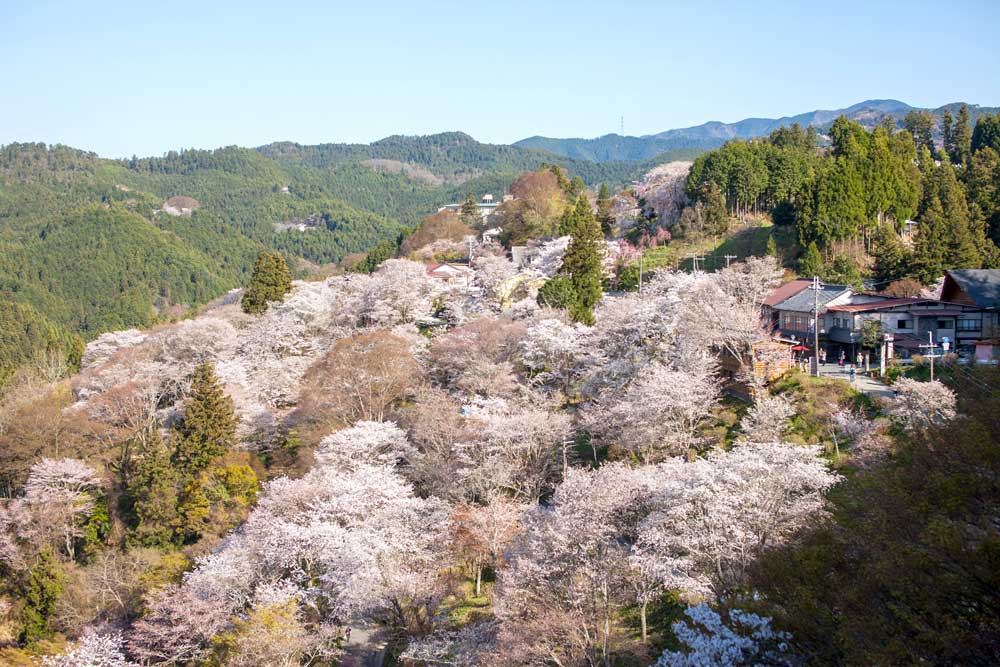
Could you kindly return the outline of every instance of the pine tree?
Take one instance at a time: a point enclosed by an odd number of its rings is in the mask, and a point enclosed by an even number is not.
[[[823,258],[818,248],[817,244],[813,241],[809,245],[800,262],[800,275],[807,277],[818,276],[823,274],[825,269]]]
[[[594,322],[593,309],[602,297],[602,275],[603,235],[585,196],[580,196],[577,200],[572,218],[572,238],[563,260],[560,272],[570,277],[576,297],[570,308],[570,316],[575,321],[590,325]]]
[[[154,430],[152,436],[146,446],[144,455],[138,466],[136,474],[130,486],[129,492],[136,523],[128,538],[130,543],[152,547],[163,547],[171,544],[174,538],[173,527],[176,521],[178,512],[178,488],[180,481],[177,469],[172,466],[170,454],[159,436],[158,430]]]
[[[192,381],[190,397],[185,405],[183,419],[177,434],[178,441],[174,455],[174,463],[185,476],[192,477],[196,475],[213,461],[234,446],[236,441],[235,434],[237,423],[232,399],[225,395],[210,363],[205,361],[196,370]]]
[[[291,288],[291,276],[283,256],[279,252],[263,251],[257,257],[250,280],[242,299],[241,305],[244,312],[251,314],[260,314],[266,311],[270,301],[281,301]]]
[[[605,184],[601,184],[596,202],[597,206],[597,219],[601,227],[602,232],[606,238],[611,235],[615,222],[612,210],[612,202],[609,187]]]
[[[29,646],[40,640],[49,638],[53,634],[48,622],[56,610],[58,598],[62,594],[64,578],[50,548],[46,547],[40,553],[38,559],[30,573],[27,592],[25,596],[25,604],[21,611],[22,628],[19,641]]]
[[[460,220],[466,225],[471,228],[476,228],[482,225],[483,220],[480,214],[478,205],[472,194],[468,194],[460,209]]]

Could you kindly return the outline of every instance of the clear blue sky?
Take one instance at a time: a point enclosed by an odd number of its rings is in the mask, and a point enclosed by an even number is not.
[[[1000,107],[1000,1],[930,2],[762,2],[480,2],[251,2],[204,0],[193,2],[0,0],[0,61],[5,85],[0,103],[0,144],[28,140],[70,144],[108,156],[159,155],[169,149],[237,144],[251,147],[279,139],[302,142],[368,142],[387,135],[462,130],[485,142],[509,142],[532,135],[592,137],[615,131],[623,114],[626,134],[644,134],[716,120],[733,121],[750,116],[776,117],[821,108],[838,108],[869,98],[894,98],[919,106],[936,106],[957,100]]]

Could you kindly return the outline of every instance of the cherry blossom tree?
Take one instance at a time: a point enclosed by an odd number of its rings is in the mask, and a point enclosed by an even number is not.
[[[65,552],[71,560],[75,557],[75,541],[82,536],[82,521],[93,512],[95,504],[91,491],[99,489],[103,482],[94,470],[78,459],[52,459],[44,458],[32,466],[25,488],[25,496],[21,502],[33,524],[33,531],[40,536],[60,536]],[[40,541],[50,542],[52,538],[40,537]]]
[[[496,641],[497,623],[490,621],[468,624],[457,630],[439,630],[425,637],[412,640],[400,656],[404,659],[418,662],[427,666],[444,665],[451,667],[481,667],[485,658],[496,651]]]
[[[499,492],[493,491],[486,495],[483,505],[463,504],[456,508],[451,519],[453,539],[456,549],[470,561],[474,575],[476,597],[481,594],[482,575],[484,568],[497,568],[501,563],[504,550],[520,529],[521,519],[527,510],[527,506],[513,501]]]
[[[129,661],[124,655],[124,639],[120,633],[107,635],[89,634],[72,644],[60,655],[42,657],[42,667],[139,667],[137,663]]]
[[[765,549],[781,544],[798,529],[816,520],[824,507],[823,493],[838,480],[819,457],[819,448],[746,442],[729,451],[714,451],[705,458],[691,463],[670,462],[671,478],[659,491],[653,502],[655,509],[642,522],[634,552],[638,563],[650,577],[658,577],[666,587],[684,591],[694,597],[710,597],[739,585],[743,581],[747,567]]]
[[[403,431],[393,422],[359,421],[349,428],[341,430],[323,439],[315,453],[315,459],[320,465],[331,466],[341,469],[349,469],[358,464],[385,465],[391,466],[413,456],[414,450]]]
[[[570,469],[564,482],[557,489],[549,506],[536,508],[525,517],[525,529],[508,551],[509,565],[500,572],[494,609],[500,622],[500,648],[509,664],[540,664],[551,661],[561,664],[575,664],[585,656],[603,656],[605,665],[616,628],[612,620],[618,607],[628,601],[629,545],[635,538],[636,528],[656,488],[662,484],[660,468],[650,466],[634,470],[619,462],[588,471]]]
[[[390,259],[382,263],[377,271],[370,275],[358,274],[352,275],[348,284],[347,310],[357,314],[357,323],[363,326],[392,326],[396,324],[412,322],[431,313],[434,296],[442,289],[442,285],[427,275],[426,267],[421,263],[400,259]]]
[[[560,473],[568,468],[571,424],[568,416],[551,408],[542,397],[527,395],[518,400],[492,399],[476,399],[462,408],[476,436],[469,442],[458,444],[459,454],[465,465],[461,473],[472,489],[480,496],[496,489],[504,489],[515,497],[524,500],[536,500],[549,488]]]
[[[884,419],[870,420],[862,413],[842,408],[831,415],[831,427],[838,450],[842,443],[851,445],[850,453],[852,461],[862,468],[885,459],[892,452],[892,439],[888,434],[888,422]]]
[[[708,418],[720,395],[719,381],[714,377],[714,365],[704,358],[689,370],[679,370],[661,363],[652,364],[643,371],[643,375],[619,397],[606,402],[598,401],[588,406],[584,416],[584,423],[592,433],[608,444],[615,444],[646,462],[653,462],[669,456],[684,453],[700,444],[699,430]]]
[[[921,430],[956,418],[956,395],[939,381],[922,382],[908,378],[901,378],[895,383],[896,397],[889,403],[887,414],[904,428],[911,430]]]
[[[164,664],[169,665],[199,661],[207,658],[212,649],[212,638],[227,629],[231,622],[232,607],[219,595],[206,595],[192,587],[171,585],[162,589],[150,598],[146,614],[134,623],[128,639],[129,653],[144,664]]]
[[[580,325],[573,326],[556,319],[544,319],[528,328],[520,346],[521,360],[531,373],[535,384],[551,384],[559,387],[563,387],[584,355],[584,350],[581,344]]]
[[[481,289],[483,298],[495,309],[499,309],[502,301],[505,297],[507,291],[504,286],[518,274],[518,268],[504,256],[484,254],[476,257],[473,264],[474,272],[473,283]]]
[[[725,624],[720,616],[704,603],[685,610],[690,621],[677,621],[673,626],[674,634],[686,649],[679,651],[665,650],[653,667],[755,667],[759,665],[767,665],[776,667],[796,665],[790,654],[788,643],[790,636],[786,633],[773,629],[770,624],[771,619],[736,609],[729,612],[730,625]]]
[[[302,381],[302,393],[298,407],[300,418],[315,426],[316,430],[322,433],[360,421],[383,421],[395,403],[410,393],[419,378],[419,368],[411,354],[406,340],[382,331],[362,333],[337,341],[327,354],[309,369]]]
[[[795,408],[788,399],[782,396],[771,395],[766,388],[759,388],[753,404],[748,410],[741,423],[742,438],[755,442],[773,442],[782,440],[789,427],[789,421],[795,414]]]

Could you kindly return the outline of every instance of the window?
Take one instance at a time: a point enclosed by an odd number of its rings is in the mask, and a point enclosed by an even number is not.
[[[965,320],[958,320],[957,325],[958,331],[979,331],[981,326],[979,320],[974,320],[969,319]]]
[[[911,321],[907,319],[901,319],[897,321],[897,329],[911,329]]]
[[[937,329],[952,329],[953,327],[951,320],[937,320]]]

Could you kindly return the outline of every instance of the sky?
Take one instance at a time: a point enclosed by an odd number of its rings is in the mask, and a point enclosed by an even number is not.
[[[927,108],[957,101],[1000,107],[1000,1],[808,2],[566,2],[302,1],[204,0],[193,2],[0,0],[0,145],[20,140],[62,143],[112,157],[161,155],[170,149],[256,146],[282,139],[301,143],[370,142],[392,134],[426,134],[459,129],[484,142],[507,143],[530,136],[593,137],[618,131],[622,116],[626,135],[640,135],[717,120],[731,122],[747,117],[778,117],[818,109],[838,109],[869,98],[891,98]]]

